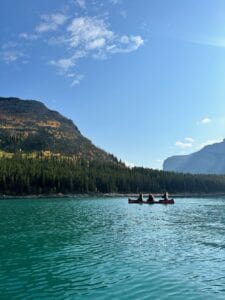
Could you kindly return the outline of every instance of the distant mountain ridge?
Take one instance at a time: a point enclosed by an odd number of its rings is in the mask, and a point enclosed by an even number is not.
[[[73,155],[78,157],[82,157],[86,159],[99,159],[107,161],[116,161],[116,158],[112,155],[93,145],[91,141],[83,136],[77,127],[73,122],[60,114],[59,112],[48,109],[43,103],[35,100],[22,100],[18,98],[10,97],[8,98],[0,97],[0,150],[8,152],[13,152],[20,151],[24,152],[41,151],[49,151],[53,153],[59,153],[65,155]]]
[[[222,142],[209,145],[205,146],[204,148],[197,152],[193,153],[189,155],[177,156],[173,156],[166,159],[163,164],[163,171],[170,171],[186,173],[199,174],[225,174],[225,138]]]

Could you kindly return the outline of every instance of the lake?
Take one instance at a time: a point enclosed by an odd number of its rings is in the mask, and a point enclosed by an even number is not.
[[[78,197],[76,198],[56,199],[4,200],[0,201],[0,299],[77,299],[177,299],[181,300],[190,299],[225,299],[225,198],[181,198],[175,199],[175,205],[150,205],[128,204],[126,197]]]

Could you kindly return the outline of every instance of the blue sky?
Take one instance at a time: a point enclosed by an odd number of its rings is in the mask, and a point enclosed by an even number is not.
[[[57,110],[74,121],[84,135],[93,141],[96,145],[117,156],[128,164],[156,168],[161,168],[163,160],[169,156],[194,152],[207,144],[222,140],[225,135],[225,0],[219,0],[107,0],[42,0],[38,1],[22,0],[1,0],[0,7],[0,96],[15,96],[25,99],[41,100],[51,109]]]

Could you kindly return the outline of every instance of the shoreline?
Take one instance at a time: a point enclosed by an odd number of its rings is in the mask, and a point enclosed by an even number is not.
[[[95,193],[73,194],[64,194],[58,193],[60,194],[50,194],[28,195],[0,195],[0,200],[9,199],[40,199],[53,198],[57,199],[70,198],[76,198],[81,197],[79,198],[92,197],[106,197],[110,198],[115,197],[125,197],[129,198],[130,197],[135,198],[139,196],[139,193]],[[191,198],[195,197],[199,198],[203,197],[216,197],[221,196],[221,197],[225,196],[225,193],[220,192],[222,193],[175,193],[169,194],[169,198]],[[154,197],[158,198],[162,197],[163,193],[157,193],[153,194]],[[149,193],[143,193],[143,197],[148,197]]]

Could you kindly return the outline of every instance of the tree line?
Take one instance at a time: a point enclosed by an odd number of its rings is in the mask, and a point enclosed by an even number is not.
[[[88,161],[81,158],[53,156],[47,157],[40,155],[33,157],[17,153],[9,157],[4,156],[0,158],[0,195],[29,195],[50,194],[103,193],[160,193],[166,191],[170,193],[225,193],[225,175],[196,175],[167,172],[139,167],[129,168],[120,162],[106,162],[98,160],[94,160]]]

